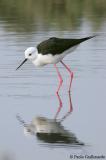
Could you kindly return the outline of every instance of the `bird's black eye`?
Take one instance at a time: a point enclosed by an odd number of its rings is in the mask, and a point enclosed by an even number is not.
[[[33,55],[31,54],[30,52],[29,56]]]

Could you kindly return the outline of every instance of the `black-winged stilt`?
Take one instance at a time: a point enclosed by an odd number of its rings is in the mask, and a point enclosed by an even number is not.
[[[37,47],[30,47],[25,50],[25,60],[18,66],[16,70],[20,68],[27,60],[29,60],[36,66],[43,66],[49,64],[54,64],[54,66],[56,69],[58,76],[59,80],[59,84],[56,93],[59,100],[59,108],[56,114],[55,118],[57,118],[58,113],[59,113],[62,106],[62,102],[58,93],[60,89],[61,85],[62,87],[62,81],[63,83],[62,77],[60,73],[56,64],[59,62],[64,66],[69,73],[70,75],[69,91],[68,89],[69,93],[70,91],[73,77],[73,73],[67,65],[62,61],[64,57],[75,50],[79,44],[96,36],[91,36],[87,37],[78,39],[66,39],[53,37],[46,40],[37,45]],[[70,114],[72,111],[72,104],[70,107]],[[70,103],[71,105],[71,102]]]

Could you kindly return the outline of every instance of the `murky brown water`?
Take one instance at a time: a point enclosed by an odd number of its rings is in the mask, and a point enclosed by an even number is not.
[[[16,158],[21,160],[25,159],[27,160],[40,159],[60,159],[62,160],[70,158],[70,154],[83,154],[106,155],[106,143],[105,139],[106,131],[106,127],[105,123],[106,119],[105,113],[106,113],[106,61],[106,0],[85,0],[81,1],[69,0],[34,0],[17,0],[19,1],[11,0],[0,0],[0,79],[0,150],[6,150],[15,154]],[[56,71],[51,64],[41,69],[36,68],[29,62],[24,65],[19,71],[15,71],[16,68],[24,58],[24,51],[27,47],[36,45],[43,40],[52,36],[61,37],[76,38],[88,36],[94,34],[100,35],[80,45],[77,50],[65,58],[64,62],[70,66],[74,73],[74,77],[71,95],[73,107],[74,108],[73,112],[62,124],[69,132],[73,133],[77,139],[86,145],[82,147],[76,147],[72,145],[61,145],[57,143],[54,145],[50,143],[48,144],[38,140],[37,136],[24,137],[23,128],[19,123],[16,118],[18,112],[28,124],[35,117],[40,115],[49,118],[53,118],[56,112],[58,105],[58,101],[55,95],[55,91],[58,83]],[[60,94],[64,104],[59,117],[60,118],[68,111],[68,102],[67,85],[68,75],[63,67],[59,63],[59,66],[64,78],[64,84]]]

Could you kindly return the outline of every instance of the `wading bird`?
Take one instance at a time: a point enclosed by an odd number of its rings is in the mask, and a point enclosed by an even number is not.
[[[67,90],[70,92],[73,76],[73,73],[67,65],[62,61],[65,56],[72,52],[77,48],[79,44],[96,36],[91,36],[87,37],[78,39],[68,39],[58,38],[54,37],[50,38],[49,39],[42,42],[35,47],[30,47],[25,50],[25,59],[19,66],[16,70],[20,68],[27,60],[30,60],[35,66],[40,67],[38,66],[43,66],[49,64],[54,64],[54,66],[57,72],[59,80],[59,84],[56,93],[59,100],[59,108],[56,114],[55,118],[57,118],[58,113],[59,113],[62,106],[62,102],[58,93],[59,93],[60,88],[62,85],[63,80],[61,75],[58,69],[57,64],[59,62],[64,66],[69,73],[70,75],[69,89]],[[69,112],[72,112],[72,106],[70,106],[70,108]],[[70,103],[71,105],[71,102]]]

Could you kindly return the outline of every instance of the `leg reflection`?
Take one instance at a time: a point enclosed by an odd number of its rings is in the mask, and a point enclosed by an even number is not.
[[[64,121],[72,112],[73,111],[73,107],[72,104],[70,91],[68,92],[69,98],[69,111],[61,118],[60,122]]]
[[[57,119],[59,113],[60,113],[62,106],[62,101],[58,93],[56,93],[57,97],[59,101],[59,106],[55,116],[55,119]]]

